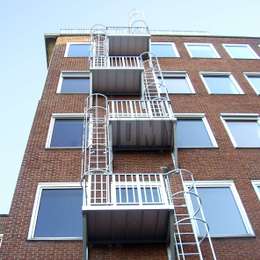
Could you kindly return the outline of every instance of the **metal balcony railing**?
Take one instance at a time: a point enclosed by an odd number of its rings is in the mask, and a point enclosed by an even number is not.
[[[120,119],[124,118],[129,119],[141,119],[158,118],[162,119],[169,118],[173,118],[173,112],[170,103],[166,100],[153,100],[149,101],[145,100],[109,100],[108,103],[109,119]]]
[[[133,35],[131,36],[140,35],[150,35],[150,33],[148,27],[126,27],[120,26],[122,27],[107,27],[107,31],[108,35]]]
[[[108,175],[100,174],[94,174],[86,176],[88,179],[86,183],[88,187],[86,197],[87,198],[86,202],[88,207],[95,206],[129,206],[164,205],[169,205],[169,199],[167,191],[169,189],[165,185],[169,184],[165,180],[165,176],[160,173],[124,173],[120,174],[119,173],[115,174]]]
[[[97,69],[95,68],[102,69],[119,69],[117,68],[124,69],[143,69],[143,65],[142,62],[139,57],[135,56],[99,56],[95,57],[91,57],[90,62],[90,67],[93,69]]]

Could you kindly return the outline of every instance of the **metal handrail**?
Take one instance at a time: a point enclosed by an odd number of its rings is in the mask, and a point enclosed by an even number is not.
[[[108,103],[108,114],[110,119],[117,118],[162,118],[160,119],[167,118],[173,118],[173,114],[171,106],[167,100],[161,99],[157,99],[159,100],[109,100]]]
[[[101,56],[97,56],[95,57],[91,57],[90,62],[90,66],[92,69],[99,68],[107,68],[105,69],[112,68],[120,68],[125,69],[129,68],[134,69],[143,69],[143,65],[141,60],[140,60],[138,56],[105,56],[99,57]]]

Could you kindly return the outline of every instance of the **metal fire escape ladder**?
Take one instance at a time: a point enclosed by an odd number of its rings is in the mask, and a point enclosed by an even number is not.
[[[193,177],[192,173],[184,169],[177,169],[167,173],[169,179],[168,179],[171,192],[171,202],[174,207],[174,225],[173,239],[175,246],[176,255],[178,260],[193,259],[203,260],[204,259],[210,259],[217,260],[209,232],[209,228],[205,218],[200,198],[196,186],[196,182]]]
[[[108,44],[107,30],[105,26],[101,25],[96,25],[92,27],[91,32],[91,50],[90,65],[92,68],[95,67],[104,67],[107,65],[108,59],[108,55],[109,51]]]
[[[163,77],[157,57],[153,55],[154,54],[147,52],[145,52],[140,55],[140,58],[142,61],[144,69],[144,75],[143,73],[144,79],[144,85],[143,98],[147,100],[159,99],[163,98],[162,94],[161,93],[161,87],[163,84]]]

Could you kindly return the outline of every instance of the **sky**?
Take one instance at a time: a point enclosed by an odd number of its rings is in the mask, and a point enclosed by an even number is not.
[[[203,0],[110,0],[72,0],[46,0],[42,1],[28,0],[9,0],[1,2],[0,11],[0,58],[0,116],[1,120],[0,135],[0,214],[8,213],[27,141],[38,101],[41,96],[47,72],[44,39],[44,33],[58,33],[61,28],[89,28],[95,24],[114,25],[127,25],[129,11],[135,8],[144,12],[146,21],[150,29],[163,29],[187,31],[207,31],[212,34],[231,35],[260,36],[260,18],[259,14],[260,6],[260,0],[219,0],[215,1]]]

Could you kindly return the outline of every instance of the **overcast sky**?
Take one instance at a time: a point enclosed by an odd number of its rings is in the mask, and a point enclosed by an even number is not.
[[[151,29],[194,30],[207,31],[213,34],[260,36],[260,17],[259,13],[260,7],[260,0],[220,0],[216,1],[202,0],[162,0],[158,1],[152,0],[84,0],[47,0],[41,1],[15,0],[1,1],[0,12],[1,37],[0,46],[0,82],[1,92],[0,113],[1,119],[0,136],[1,152],[0,161],[1,165],[0,172],[0,213],[8,213],[17,177],[37,104],[42,92],[47,71],[43,33],[59,32],[60,28],[69,27],[75,28],[90,27],[95,24],[114,25],[127,25],[128,19],[128,13],[131,9],[136,8],[145,13],[146,21]]]

